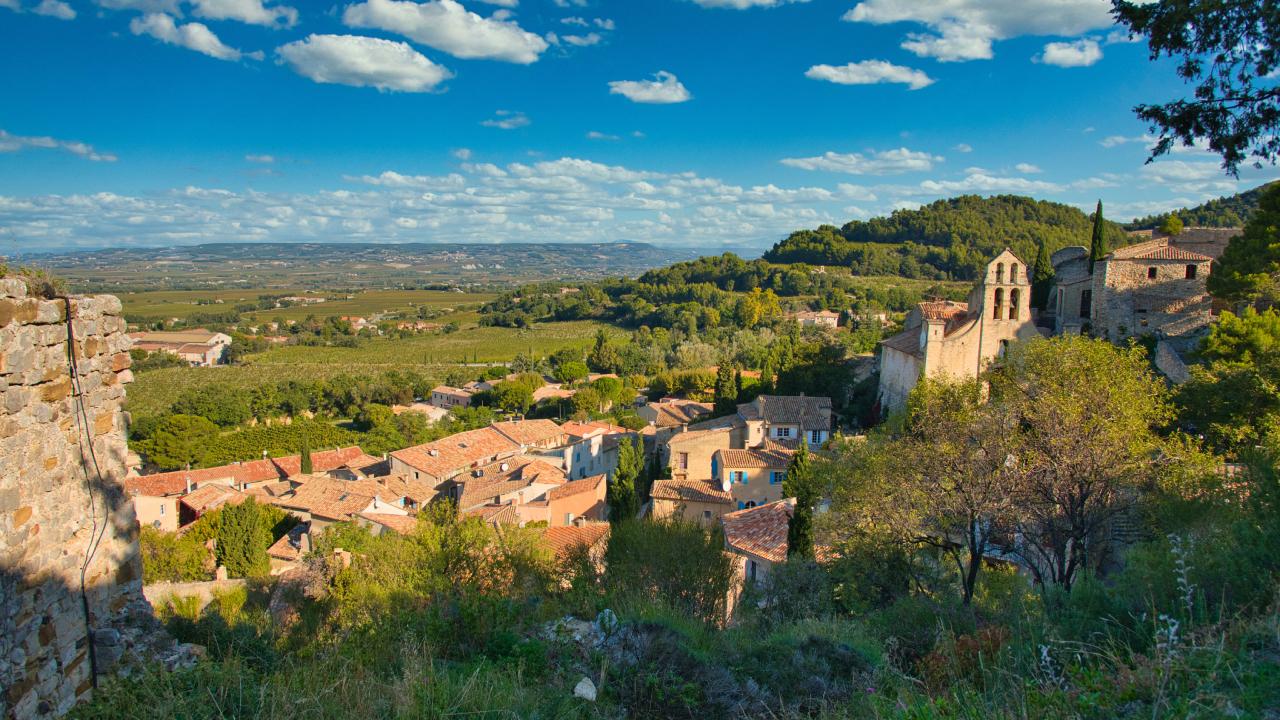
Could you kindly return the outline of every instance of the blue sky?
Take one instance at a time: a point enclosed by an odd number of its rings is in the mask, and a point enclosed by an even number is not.
[[[767,246],[795,228],[860,219],[962,193],[1022,193],[1090,208],[1100,197],[1115,220],[1195,203],[1279,177],[1275,168],[1243,170],[1239,181],[1222,175],[1215,157],[1192,147],[1145,166],[1147,138],[1130,107],[1185,94],[1170,62],[1149,62],[1145,44],[1130,42],[1110,23],[1107,0],[474,0],[297,2],[262,0],[0,0],[0,54],[9,70],[0,82],[0,253],[111,246],[151,246],[221,241],[385,241],[390,242],[643,241],[699,247]]]

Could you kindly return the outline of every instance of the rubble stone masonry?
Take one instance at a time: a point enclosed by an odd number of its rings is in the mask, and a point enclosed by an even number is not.
[[[0,277],[0,717],[21,719],[62,715],[92,691],[91,649],[100,674],[165,639],[142,595],[136,519],[118,483],[125,474],[126,441],[123,405],[126,384],[131,381],[129,346],[119,300],[111,295],[70,299],[70,323],[74,334],[80,396],[69,369],[67,301],[30,297],[22,279]],[[96,541],[96,548],[83,574],[90,615],[87,621],[81,594],[82,565]]]

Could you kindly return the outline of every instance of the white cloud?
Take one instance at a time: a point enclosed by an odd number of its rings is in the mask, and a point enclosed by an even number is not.
[[[249,154],[244,157],[247,162],[263,164],[273,164],[275,161],[275,156],[268,154]]]
[[[927,180],[920,183],[920,189],[927,193],[953,194],[957,193],[994,192],[1029,193],[1038,192],[1061,192],[1064,188],[1060,184],[1017,177],[1002,177],[981,173],[971,173],[961,180]]]
[[[786,158],[780,161],[782,164],[806,170],[818,170],[860,175],[887,175],[931,170],[935,162],[940,162],[944,159],[926,152],[912,151],[905,147],[891,150],[869,153],[865,155],[860,153],[838,153],[829,151],[820,156],[804,158]]]
[[[923,71],[878,60],[866,60],[841,66],[821,64],[810,67],[804,75],[809,78],[828,81],[839,84],[854,85],[889,83],[907,84],[911,90],[918,90],[935,82]]]
[[[181,15],[181,11],[179,6],[180,0],[93,0],[98,6],[112,10],[132,10],[146,13],[155,12],[162,12],[174,15]]]
[[[673,73],[665,71],[659,71],[653,80],[632,81],[628,80],[609,82],[610,93],[622,95],[636,103],[662,104],[681,103],[691,99],[692,95]]]
[[[705,8],[714,8],[733,9],[740,10],[759,7],[764,8],[775,7],[796,2],[808,2],[808,0],[691,0],[696,4]]]
[[[1111,148],[1130,143],[1139,143],[1150,144],[1155,142],[1156,138],[1150,135],[1133,136],[1111,135],[1098,142],[1103,148]]]
[[[0,128],[0,153],[15,152],[28,148],[43,149],[59,149],[92,161],[105,162],[113,162],[117,161],[117,156],[111,153],[101,153],[88,144],[77,141],[62,140],[46,136],[25,136],[13,135]]]
[[[497,110],[494,118],[483,120],[480,124],[486,127],[493,127],[506,130],[516,129],[531,124],[529,118],[522,112],[514,112],[506,110]]]
[[[283,45],[276,50],[282,61],[299,74],[316,82],[373,87],[384,91],[427,92],[453,76],[449,70],[434,63],[405,43],[363,36],[312,34],[305,39]]]
[[[621,138],[617,135],[608,134],[593,130],[586,133],[586,139],[599,140],[616,141]]]
[[[842,16],[845,21],[884,24],[912,22],[924,25],[930,32],[908,34],[901,47],[922,57],[932,57],[942,61],[962,61],[992,58],[992,42],[1024,35],[1074,36],[1113,25],[1109,0],[864,0]]]
[[[564,43],[580,47],[585,47],[599,44],[603,39],[601,35],[594,32],[583,35],[565,35],[560,38]]]
[[[971,153],[973,150],[972,146],[966,143],[960,143],[954,146],[954,148],[957,152],[964,153]]]
[[[134,35],[147,35],[157,39],[164,43],[186,48],[222,60],[237,61],[244,57],[262,59],[262,53],[244,53],[226,45],[206,26],[201,23],[194,22],[178,25],[172,17],[162,13],[151,13],[132,19],[129,26]]]
[[[467,148],[460,148],[453,151],[453,156],[458,159],[462,160],[466,160],[470,159],[472,155],[472,151]]]
[[[1170,160],[1151,163],[1142,167],[1142,174],[1151,180],[1161,183],[1202,181],[1223,178],[1224,174],[1218,162],[1211,161],[1205,162],[1192,162],[1180,160]]]
[[[1043,172],[1041,168],[1033,164],[1027,163],[1019,163],[1015,165],[1015,169],[1020,173],[1027,174],[1037,174]]]
[[[71,20],[75,18],[76,14],[75,10],[66,3],[61,0],[43,0],[31,10],[33,13],[65,20]]]
[[[548,47],[548,43],[536,34],[525,31],[517,24],[506,19],[505,10],[486,18],[467,10],[454,0],[435,0],[423,3],[395,0],[368,0],[347,7],[342,16],[344,23],[351,27],[372,28],[398,33],[415,41],[465,59],[491,59],[523,64],[535,63]]]
[[[1090,38],[1083,38],[1069,42],[1052,42],[1045,45],[1042,53],[1032,58],[1037,62],[1062,67],[1085,67],[1093,65],[1104,56],[1097,40]]]
[[[194,14],[199,17],[214,20],[233,20],[254,25],[289,28],[297,24],[298,12],[294,7],[282,6],[265,7],[262,0],[189,0],[193,5]]]

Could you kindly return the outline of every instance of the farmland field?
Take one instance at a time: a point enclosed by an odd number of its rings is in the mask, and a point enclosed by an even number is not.
[[[138,373],[128,392],[130,411],[144,416],[162,413],[185,391],[214,384],[234,388],[245,388],[285,380],[317,380],[343,374],[372,375],[395,369],[407,369],[442,378],[446,371],[460,363],[504,363],[521,353],[542,357],[567,347],[590,347],[598,329],[603,328],[612,336],[622,336],[622,331],[591,320],[555,323],[541,323],[529,329],[490,327],[467,327],[455,333],[444,335],[421,335],[403,339],[381,338],[366,340],[358,348],[294,346],[280,347],[249,357],[243,365],[206,368],[174,368]]]
[[[245,319],[260,322],[280,318],[286,320],[301,320],[309,316],[367,316],[377,313],[392,313],[410,311],[423,306],[436,310],[472,310],[494,298],[494,293],[467,293],[433,290],[376,290],[321,294],[301,290],[259,289],[235,290],[122,292],[118,294],[127,317],[153,320],[176,318],[183,319],[197,313],[216,313],[232,311],[237,304],[256,302],[259,295],[327,295],[327,302],[244,313]]]

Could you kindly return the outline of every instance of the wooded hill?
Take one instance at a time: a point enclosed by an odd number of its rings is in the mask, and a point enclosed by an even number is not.
[[[966,195],[934,202],[914,210],[896,210],[889,216],[863,221],[852,221],[839,228],[827,224],[814,230],[798,230],[766,252],[764,259],[779,263],[849,266],[855,275],[895,275],[908,278],[973,280],[991,257],[1008,247],[1030,264],[1034,261],[1041,238],[1047,243],[1050,253],[1068,245],[1089,245],[1092,227],[1091,216],[1072,206],[1015,195],[982,196]],[[1112,248],[1127,243],[1122,226],[1108,221],[1105,232]]]
[[[1152,229],[1160,227],[1172,214],[1176,214],[1186,227],[1242,227],[1257,209],[1259,197],[1265,189],[1275,183],[1268,183],[1247,191],[1209,201],[1194,207],[1137,219],[1125,227],[1132,229]]]

